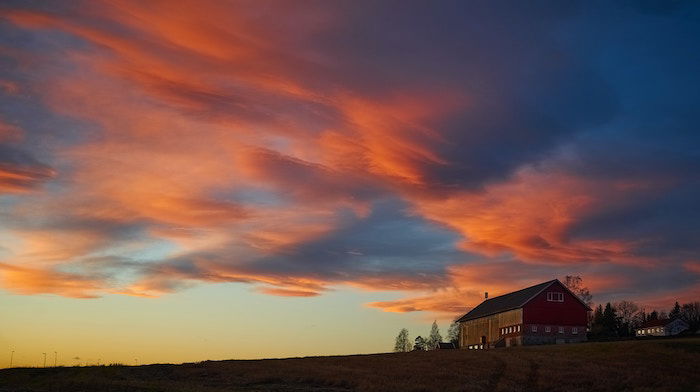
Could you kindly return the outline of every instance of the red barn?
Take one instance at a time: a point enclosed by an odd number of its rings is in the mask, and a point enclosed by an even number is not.
[[[585,341],[589,307],[559,281],[555,279],[517,291],[488,299],[457,320],[460,325],[459,348],[478,349],[524,345],[578,342]]]

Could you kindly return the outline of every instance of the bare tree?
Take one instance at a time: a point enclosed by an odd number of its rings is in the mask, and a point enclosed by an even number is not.
[[[634,328],[638,326],[638,314],[640,309],[638,305],[631,301],[622,300],[622,301],[617,302],[612,306],[617,310],[617,315],[620,321],[620,327],[623,336],[631,334]]]
[[[427,344],[429,350],[434,349],[438,343],[442,342],[442,337],[439,331],[438,325],[437,324],[435,320],[432,325],[430,334],[428,339]]]
[[[394,352],[407,352],[411,351],[412,346],[409,339],[409,333],[407,329],[403,328],[395,339],[395,343]]]
[[[689,324],[691,332],[700,328],[700,302],[691,302],[691,303],[682,304],[680,318]]]
[[[573,276],[567,275],[565,279],[564,285],[580,299],[590,307],[592,306],[592,296],[589,289],[583,286],[582,279],[580,276]]]

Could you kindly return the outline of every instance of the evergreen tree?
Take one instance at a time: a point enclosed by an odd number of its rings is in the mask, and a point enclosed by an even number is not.
[[[427,350],[427,347],[426,342],[424,338],[420,336],[419,336],[415,338],[413,350],[416,351],[422,351]]]
[[[646,321],[658,320],[659,319],[659,315],[657,311],[655,310],[654,310],[647,316],[647,320]]]
[[[603,311],[602,323],[603,329],[603,335],[608,336],[616,336],[618,329],[618,320],[615,309],[612,306],[610,302],[608,302],[605,307]]]
[[[439,330],[438,326],[435,320],[432,325],[430,334],[427,343],[429,351],[430,350],[434,349],[436,347],[437,343],[442,342],[442,337],[439,331]]]
[[[458,346],[459,342],[459,324],[455,322],[453,322],[450,326],[447,333],[447,340],[452,343],[456,346]]]
[[[670,311],[669,316],[670,319],[675,319],[680,317],[681,313],[681,308],[680,304],[676,301],[672,310]]]
[[[409,333],[407,329],[403,328],[395,339],[395,343],[394,352],[407,352],[411,350],[412,346],[409,339]]]
[[[600,303],[594,310],[593,318],[591,324],[591,336],[596,337],[603,335],[604,326],[603,325],[603,309]]]

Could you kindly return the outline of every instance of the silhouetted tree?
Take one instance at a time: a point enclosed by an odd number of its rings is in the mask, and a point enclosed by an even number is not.
[[[645,321],[659,320],[659,315],[657,311],[655,310],[654,310],[650,313],[649,313]]]
[[[639,312],[637,313],[635,322],[638,326],[647,321],[648,316],[646,312],[645,313],[645,308],[641,308]]]
[[[600,303],[594,310],[590,328],[591,334],[594,337],[602,336],[604,331],[603,318],[603,308]]]
[[[635,302],[623,300],[623,301],[618,302],[613,305],[616,310],[619,322],[618,332],[620,336],[627,336],[634,335],[634,330],[638,324],[637,322],[639,310],[639,306]]]
[[[602,320],[603,328],[603,334],[606,336],[616,336],[618,329],[618,320],[617,315],[615,310],[612,306],[610,302],[608,302],[605,307],[603,311],[603,316]]]
[[[395,339],[395,343],[394,352],[406,352],[411,351],[412,346],[409,339],[409,333],[407,329],[403,328]]]
[[[675,319],[680,317],[681,313],[681,308],[680,304],[676,301],[673,308],[672,309],[669,314],[669,318],[671,319]]]
[[[600,303],[595,309],[593,319],[591,326],[591,337],[595,338],[608,337],[613,337],[618,335],[618,331],[620,327],[620,320],[618,317],[615,309],[609,301],[604,307]]]
[[[414,342],[413,350],[416,351],[422,351],[427,350],[426,342],[424,338],[420,336],[417,336]]]
[[[435,320],[432,325],[431,330],[429,337],[427,341],[428,349],[431,350],[435,348],[437,344],[437,343],[442,342],[442,337],[439,331],[438,325],[437,324]]]
[[[690,331],[695,332],[700,328],[700,302],[690,302],[682,305],[681,309],[680,318],[686,322],[689,326]]]
[[[450,326],[447,333],[447,340],[452,343],[456,346],[458,346],[459,342],[459,324],[455,322],[453,322]]]
[[[573,276],[567,275],[565,279],[564,285],[580,299],[590,307],[592,304],[592,296],[589,289],[583,286],[582,279],[580,276]]]

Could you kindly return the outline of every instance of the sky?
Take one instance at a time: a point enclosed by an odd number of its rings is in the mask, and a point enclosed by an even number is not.
[[[700,64],[700,3],[692,1],[331,1],[6,1],[0,3],[0,351],[0,367],[7,366],[14,350],[14,365],[41,366],[44,352],[60,364],[177,362],[219,359],[389,352],[400,327],[425,336],[436,319],[445,333],[450,321],[480,303],[486,290],[493,296],[566,275],[580,275],[597,303],[628,299],[650,308],[669,309],[674,301],[700,300]]]

